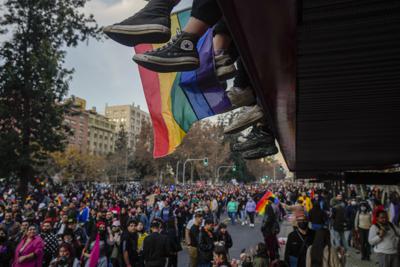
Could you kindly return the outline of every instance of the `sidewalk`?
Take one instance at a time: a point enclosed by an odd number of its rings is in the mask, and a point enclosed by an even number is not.
[[[375,254],[373,253],[372,253],[370,261],[362,261],[361,258],[361,254],[357,253],[357,251],[353,248],[351,248],[349,252],[349,257],[346,258],[346,266],[351,267],[374,267],[378,265]],[[286,220],[282,222],[281,227],[281,231],[279,235],[279,237],[287,237],[289,234],[293,229],[291,223]],[[283,259],[285,250],[284,246],[281,246],[280,253],[282,259]]]

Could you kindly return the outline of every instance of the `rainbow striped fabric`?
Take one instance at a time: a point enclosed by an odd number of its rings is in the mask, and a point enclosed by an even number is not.
[[[172,153],[180,144],[193,123],[204,118],[225,112],[231,108],[231,104],[224,90],[215,76],[213,55],[212,36],[212,30],[209,30],[199,41],[197,47],[200,58],[200,67],[196,71],[177,73],[158,73],[139,67],[139,71],[146,100],[152,121],[154,136],[154,147],[153,156],[156,158],[165,156]],[[171,15],[171,29],[182,29],[189,19],[190,15],[190,9]],[[135,53],[143,53],[161,46],[159,45],[143,44],[135,47]]]
[[[269,204],[270,203],[269,198],[272,197],[274,198],[274,203],[279,203],[279,201],[273,193],[269,191],[268,190],[258,202],[256,205],[256,212],[261,215],[264,215],[265,213],[266,208]]]

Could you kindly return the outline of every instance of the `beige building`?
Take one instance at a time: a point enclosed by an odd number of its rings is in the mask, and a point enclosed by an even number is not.
[[[88,153],[95,155],[106,155],[114,152],[115,147],[116,129],[116,124],[103,115],[97,113],[95,108],[91,108],[93,109],[86,112],[89,114],[88,131]]]
[[[141,110],[139,105],[131,104],[133,105],[128,105],[106,106],[105,111],[105,116],[115,123],[116,127],[116,132],[118,132],[122,124],[127,133],[128,139],[128,148],[135,148],[136,136],[140,134],[143,119],[144,120],[150,123],[150,118],[149,114],[142,110]]]

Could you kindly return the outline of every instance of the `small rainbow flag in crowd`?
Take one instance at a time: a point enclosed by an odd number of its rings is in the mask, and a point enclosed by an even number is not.
[[[139,67],[139,71],[143,87],[146,100],[152,121],[154,136],[154,147],[153,156],[156,158],[165,156],[172,153],[180,144],[193,123],[204,118],[225,112],[231,108],[231,104],[224,90],[218,81],[215,74],[214,67],[212,35],[211,28],[199,41],[197,47],[200,58],[200,66],[196,71],[177,73],[158,73]],[[185,10],[171,15],[171,29],[182,29],[189,19],[190,15],[190,10]],[[135,47],[135,53],[143,53],[161,46],[159,45],[143,44]]]
[[[273,193],[269,191],[268,190],[258,202],[256,206],[256,212],[261,215],[263,215],[265,214],[265,210],[267,206],[269,203],[269,198],[272,197],[276,199],[277,199]]]

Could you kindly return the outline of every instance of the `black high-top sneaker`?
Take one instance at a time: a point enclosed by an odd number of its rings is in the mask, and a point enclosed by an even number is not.
[[[199,66],[199,55],[196,47],[199,37],[193,34],[185,32],[178,32],[177,35],[172,38],[170,42],[159,48],[142,54],[137,54],[133,56],[133,60],[138,64],[150,70],[158,72],[176,72],[191,71],[197,69]]]
[[[232,148],[233,153],[234,152],[239,152],[246,151],[259,147],[271,145],[275,146],[275,139],[270,131],[265,126],[261,126],[255,125],[249,134],[242,139],[244,139],[241,143],[238,139],[239,142],[235,143]]]
[[[170,18],[170,14],[173,8],[179,0],[151,0],[144,8],[132,16],[116,24],[104,27],[103,32],[112,39],[120,44],[132,47],[138,44],[145,43],[165,43],[170,39],[171,35],[170,27],[171,23]]]

